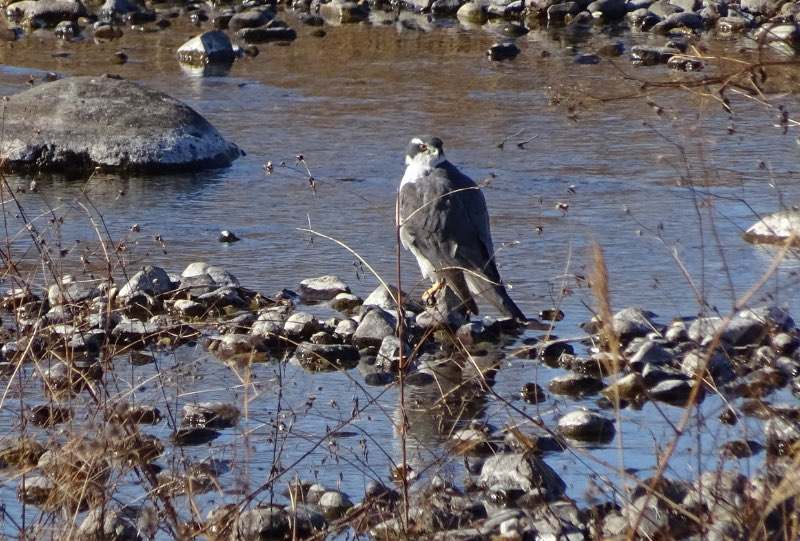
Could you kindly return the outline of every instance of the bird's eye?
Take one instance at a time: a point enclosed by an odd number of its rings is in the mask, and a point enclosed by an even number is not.
[[[424,144],[420,144],[419,146],[419,150],[424,152],[425,151],[426,151],[428,147]]]

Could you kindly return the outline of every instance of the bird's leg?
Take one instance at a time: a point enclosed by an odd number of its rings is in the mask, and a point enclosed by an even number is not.
[[[432,306],[436,305],[436,300],[435,295],[441,290],[445,287],[445,281],[439,277],[430,288],[423,293],[422,298],[423,302],[428,306]]]

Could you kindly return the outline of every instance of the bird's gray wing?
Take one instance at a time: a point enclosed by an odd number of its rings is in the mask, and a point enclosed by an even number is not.
[[[449,195],[446,199],[451,211],[444,214],[448,217],[444,226],[444,237],[450,239],[451,245],[448,247],[452,256],[452,265],[464,269],[464,277],[471,291],[481,296],[502,313],[517,320],[524,321],[526,317],[509,296],[502,283],[495,261],[488,212],[484,196],[473,181],[448,162],[440,166],[443,170],[441,174],[450,184]]]
[[[489,221],[489,216],[484,196],[473,180],[461,172],[449,162],[445,162],[430,174],[439,176],[446,180],[447,187],[444,191],[450,195],[443,198],[447,210],[444,214],[446,218],[443,225],[444,237],[448,239],[448,253],[451,258],[450,265],[463,268],[470,274],[475,274],[497,284],[501,280],[494,261],[494,252]]]

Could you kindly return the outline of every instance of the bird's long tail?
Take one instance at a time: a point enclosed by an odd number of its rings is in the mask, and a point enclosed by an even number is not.
[[[509,296],[507,290],[502,284],[494,283],[478,277],[467,275],[465,277],[471,290],[482,297],[496,309],[504,315],[522,322],[528,321],[525,315]]]

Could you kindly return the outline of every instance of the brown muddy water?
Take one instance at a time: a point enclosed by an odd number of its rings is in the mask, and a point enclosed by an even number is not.
[[[575,56],[612,42],[651,43],[652,35],[594,30],[578,36],[541,29],[518,39],[522,54],[511,63],[489,63],[484,52],[498,38],[491,31],[407,16],[409,23],[326,27],[327,35],[318,39],[289,15],[284,17],[301,35],[290,46],[264,45],[258,57],[238,59],[227,73],[204,75],[179,66],[173,51],[198,29],[176,25],[168,31],[142,34],[130,30],[113,43],[61,42],[45,36],[0,45],[0,94],[24,91],[31,75],[115,73],[162,90],[194,107],[248,154],[228,169],[192,175],[124,178],[102,174],[85,181],[37,178],[38,192],[19,193],[21,203],[55,244],[70,250],[63,263],[72,273],[80,270],[82,255],[93,269],[101,261],[94,223],[102,223],[101,236],[119,240],[130,234],[126,259],[131,269],[148,262],[178,273],[190,262],[201,260],[227,267],[246,286],[269,295],[283,287],[295,289],[302,278],[337,273],[363,298],[379,283],[344,247],[298,229],[310,227],[356,250],[388,282],[397,283],[393,198],[404,168],[403,151],[411,136],[434,132],[444,139],[448,158],[478,181],[494,175],[486,192],[501,271],[521,309],[531,316],[557,306],[567,315],[553,330],[561,338],[583,335],[576,325],[590,319],[594,300],[584,280],[590,268],[590,243],[597,241],[605,251],[613,309],[636,305],[658,313],[662,322],[717,309],[725,315],[771,265],[777,249],[745,244],[739,236],[758,216],[796,203],[800,195],[797,128],[781,133],[778,109],[731,92],[731,114],[713,96],[678,88],[657,90],[631,99],[611,99],[640,93],[639,80],[675,81],[680,77],[663,67],[635,68],[625,56],[591,65],[575,64]],[[199,345],[160,353],[158,365],[131,367],[123,357],[116,362],[117,379],[131,401],[179,410],[185,402],[221,400],[236,403],[248,415],[209,446],[169,448],[159,464],[177,470],[181,462],[214,458],[230,462],[217,491],[194,497],[199,514],[260,487],[275,461],[288,470],[277,493],[295,476],[339,487],[359,501],[370,478],[385,482],[392,463],[401,457],[395,422],[399,418],[397,388],[364,387],[359,371],[311,375],[293,365],[269,363],[253,367],[254,382],[247,384]],[[581,502],[607,481],[621,485],[612,468],[631,469],[644,479],[654,470],[654,451],[665,446],[683,409],[649,403],[641,410],[622,410],[623,434],[606,446],[546,455],[545,459],[569,483],[569,495]],[[725,405],[716,397],[708,397],[683,437],[667,474],[688,479],[719,464],[718,445],[734,437],[760,438],[745,422],[730,428],[715,421]],[[417,470],[464,478],[462,459],[447,458],[442,442],[465,418],[425,414],[426,395],[412,395],[422,413],[411,415],[411,461]],[[576,407],[595,408],[595,398],[577,400],[555,397],[538,406],[526,406],[518,397],[523,382],[537,381],[543,386],[561,371],[506,355],[493,391],[547,424]],[[776,303],[800,318],[796,254],[791,254],[748,304]],[[0,412],[0,434],[17,434],[20,408],[34,405],[40,380],[29,377],[8,388]],[[1,528],[9,536],[39,511],[16,503],[16,478],[2,481],[0,496],[7,514]],[[519,416],[493,397],[483,396],[467,408],[470,415],[498,426],[519,422]],[[6,207],[7,235],[20,258],[28,247],[22,222]],[[132,479],[119,479],[117,501],[140,506],[147,497]],[[403,287],[421,293],[418,269],[407,253],[401,253]],[[710,41],[710,53],[731,54],[748,43]],[[166,441],[174,425],[168,419],[146,431]],[[301,154],[318,183],[314,196],[296,156]],[[221,229],[233,231],[244,240],[227,246],[216,241]],[[795,112],[798,100],[789,94],[771,101]],[[45,438],[64,438],[63,428],[33,430]],[[115,51],[125,51],[130,61],[118,67],[109,61]],[[355,403],[373,404],[348,424]],[[30,264],[31,278],[45,283],[40,265]],[[8,177],[11,186],[28,187],[31,178]],[[90,409],[88,398],[78,395],[72,405]],[[272,436],[276,420],[282,423],[277,447]],[[262,165],[276,163],[275,173],[267,177]],[[309,311],[325,316],[331,310],[312,306]],[[53,215],[64,220],[58,228],[48,222]],[[749,474],[750,462],[733,464]],[[542,334],[529,330],[520,340]]]

